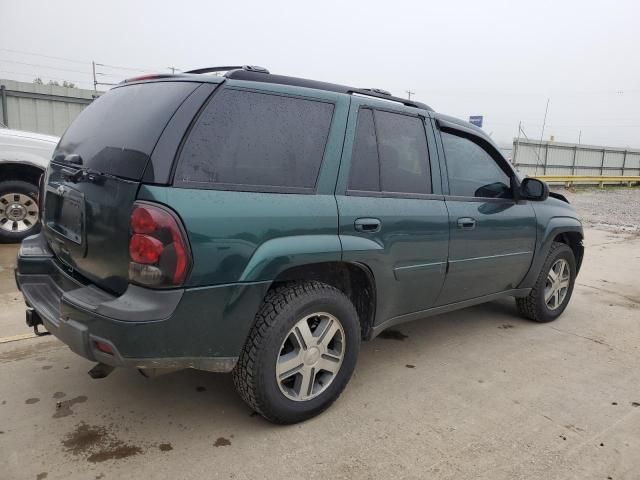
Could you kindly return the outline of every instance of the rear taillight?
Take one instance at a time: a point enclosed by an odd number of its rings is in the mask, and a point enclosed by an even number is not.
[[[129,265],[129,281],[143,285],[157,287],[166,287],[179,286],[184,282],[191,263],[189,246],[184,231],[178,218],[173,212],[161,206],[147,203],[135,203],[131,216],[131,234],[129,244],[129,253],[131,261]]]

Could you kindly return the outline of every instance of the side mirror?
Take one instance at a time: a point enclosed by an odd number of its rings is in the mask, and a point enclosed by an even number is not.
[[[543,201],[547,199],[549,195],[549,189],[547,184],[539,179],[527,177],[521,182],[520,189],[520,198],[535,201]]]
[[[508,186],[501,182],[497,182],[490,184],[479,187],[474,193],[475,198],[476,197],[501,198],[510,197],[510,190]]]

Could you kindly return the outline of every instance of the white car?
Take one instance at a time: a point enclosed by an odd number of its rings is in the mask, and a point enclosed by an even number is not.
[[[39,179],[47,167],[59,138],[54,136],[9,129],[0,124],[0,243],[7,243],[20,242],[24,237],[34,234],[39,230],[38,186]]]

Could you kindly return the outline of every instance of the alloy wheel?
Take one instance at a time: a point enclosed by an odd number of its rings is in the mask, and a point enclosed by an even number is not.
[[[345,352],[345,333],[342,325],[336,317],[328,313],[321,312],[307,315],[296,323],[286,336],[282,344],[276,365],[276,379],[281,392],[288,398],[295,401],[307,401],[319,395],[326,390],[335,378],[341,367]]]
[[[544,299],[547,306],[550,310],[556,310],[564,301],[568,292],[570,283],[570,268],[568,263],[566,260],[561,258],[554,262],[547,276],[544,293]]]

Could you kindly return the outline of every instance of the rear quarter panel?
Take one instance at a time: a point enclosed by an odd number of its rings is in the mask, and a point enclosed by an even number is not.
[[[337,234],[338,223],[336,202],[333,195],[307,195],[243,192],[143,186],[138,198],[165,204],[175,210],[182,219],[190,241],[194,264],[185,286],[199,286],[238,282],[272,280],[282,271],[292,266],[321,261],[336,261],[340,259],[340,245]]]
[[[237,81],[228,81],[230,86],[329,101],[335,105],[332,122],[314,194],[248,192],[193,188],[183,188],[143,185],[137,198],[163,203],[176,211],[185,225],[193,253],[193,267],[185,286],[199,286],[241,282],[271,281],[281,272],[291,267],[315,262],[340,261],[341,247],[338,235],[338,213],[334,195],[335,185],[343,144],[349,105],[349,97],[333,92],[324,92],[305,88]]]

